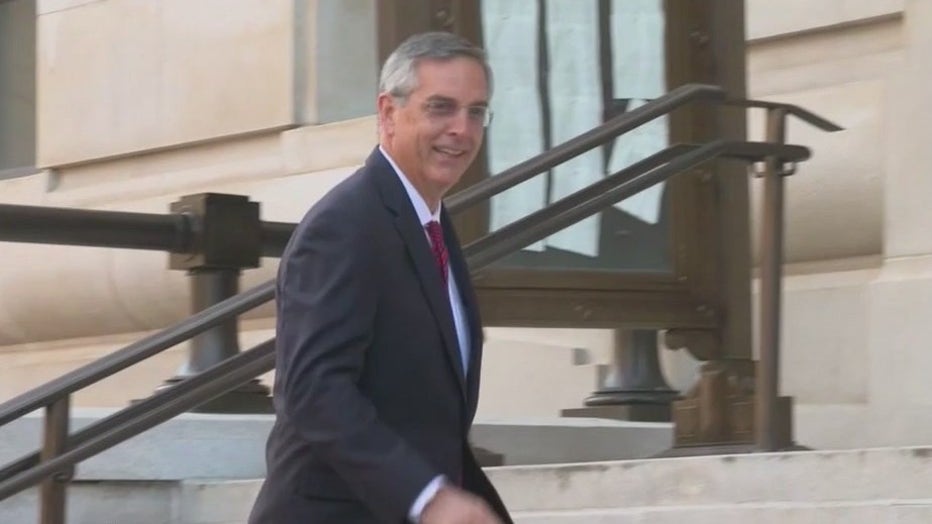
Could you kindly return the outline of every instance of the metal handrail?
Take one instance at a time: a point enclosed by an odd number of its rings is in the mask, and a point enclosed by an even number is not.
[[[844,128],[800,106],[792,104],[751,99],[739,99],[729,98],[724,101],[725,105],[748,108],[779,109],[784,111],[787,115],[791,115],[824,131],[831,132],[842,131]]]
[[[261,251],[262,256],[271,257],[280,257],[292,235],[296,225],[295,223],[281,222],[272,222],[264,221],[261,225],[262,246]]]
[[[787,162],[798,162],[810,157],[808,148],[792,145],[776,145],[764,143],[723,141],[717,141],[701,146],[677,145],[659,152],[613,174],[608,177],[507,225],[465,246],[463,250],[469,267],[485,267],[509,254],[544,238],[598,212],[606,207],[632,196],[649,187],[715,158],[723,156],[745,159],[775,157]]]
[[[255,378],[274,368],[274,339],[270,339],[249,350],[240,353],[204,371],[101,420],[70,436],[68,450],[52,459],[41,463],[36,453],[18,460],[15,465],[25,466],[30,469],[12,471],[12,467],[5,468],[14,475],[0,483],[0,500],[29,488],[49,477],[68,470],[78,463],[91,457]]]
[[[8,242],[115,248],[183,253],[189,253],[198,226],[195,216],[185,213],[162,214],[4,204],[0,204],[0,241]],[[279,257],[295,227],[294,223],[261,221],[260,226],[262,256]]]
[[[161,352],[238,315],[274,299],[274,280],[270,280],[242,293],[218,303],[195,314],[172,326],[140,340],[16,397],[0,404],[0,427],[48,404]]]
[[[724,101],[727,93],[719,86],[700,84],[686,84],[631,111],[622,114],[543,153],[509,168],[497,175],[484,180],[445,199],[444,205],[452,213],[456,212],[496,195],[562,163],[601,145],[606,142],[689,103],[699,101]]]
[[[42,206],[2,205],[0,209],[0,239],[12,242],[119,248],[162,251],[178,253],[186,251],[192,235],[192,224],[189,216],[182,214],[161,214],[46,207]],[[66,230],[58,226],[63,223],[69,226]]]

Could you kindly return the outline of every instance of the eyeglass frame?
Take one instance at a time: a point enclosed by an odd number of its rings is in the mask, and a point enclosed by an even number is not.
[[[462,106],[454,100],[447,97],[439,96],[433,96],[421,104],[421,109],[427,117],[433,120],[446,120],[452,118],[465,108],[470,122],[476,123],[483,128],[488,128],[493,119],[493,114],[491,109],[488,105],[482,104],[475,104],[466,106]],[[481,111],[481,116],[473,114],[474,111]],[[439,107],[447,104],[448,108]],[[398,100],[404,100],[399,97],[394,97]],[[476,118],[481,118],[481,121],[477,121]]]

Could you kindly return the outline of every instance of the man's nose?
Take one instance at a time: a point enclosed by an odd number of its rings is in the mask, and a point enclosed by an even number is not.
[[[462,135],[468,133],[473,126],[473,123],[469,115],[469,108],[464,107],[455,112],[449,120],[447,128],[447,132],[450,134]]]

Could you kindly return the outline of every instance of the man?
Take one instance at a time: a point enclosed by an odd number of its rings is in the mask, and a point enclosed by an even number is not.
[[[475,460],[466,440],[477,405],[482,344],[481,322],[464,257],[441,200],[476,157],[488,121],[491,74],[483,52],[456,35],[429,32],[406,40],[384,63],[378,97],[379,143],[362,168],[316,203],[297,228],[281,260],[277,292],[277,369],[274,392],[277,417],[267,447],[268,474],[250,518],[250,524],[481,523],[511,522],[501,500]]]

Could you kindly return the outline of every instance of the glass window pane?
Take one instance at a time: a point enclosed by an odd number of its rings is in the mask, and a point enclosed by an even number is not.
[[[489,170],[495,174],[602,124],[605,120],[636,108],[666,91],[663,0],[542,0],[523,2],[508,0],[482,0],[484,44],[496,75],[492,105],[495,116],[488,133]],[[590,269],[669,272],[672,268],[669,222],[662,183],[525,249],[501,262],[501,266],[561,269]],[[490,225],[492,231],[585,187],[668,146],[667,120],[661,118],[602,147],[585,153],[491,200]]]

